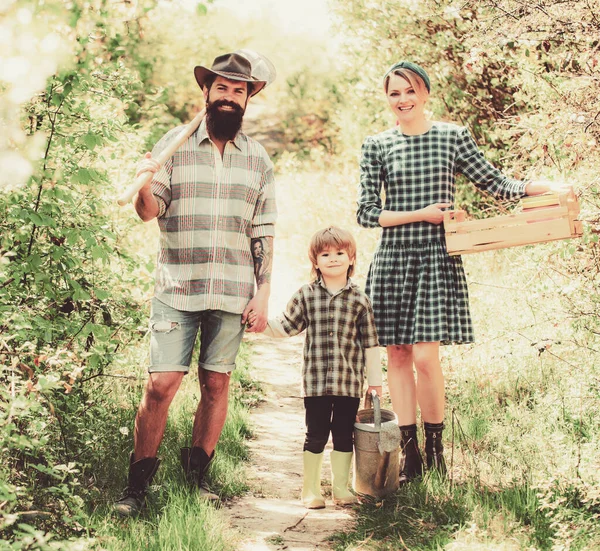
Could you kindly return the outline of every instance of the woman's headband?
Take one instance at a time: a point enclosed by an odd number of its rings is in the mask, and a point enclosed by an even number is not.
[[[428,75],[426,71],[419,65],[409,61],[400,61],[391,66],[386,72],[383,79],[385,88],[385,82],[389,75],[398,69],[407,69],[418,75],[423,81],[426,87],[428,92],[430,92],[430,80]]]

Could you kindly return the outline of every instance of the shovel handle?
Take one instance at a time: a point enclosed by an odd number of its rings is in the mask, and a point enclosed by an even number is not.
[[[119,206],[123,206],[130,202],[135,195],[137,193],[149,182],[152,180],[153,174],[152,172],[142,172],[136,179],[122,194],[118,199],[117,202]]]
[[[169,143],[156,159],[156,160],[161,167],[197,129],[205,115],[205,109],[203,109],[184,127],[171,143]],[[122,194],[116,202],[121,206],[123,206],[130,202],[135,195],[143,187],[151,181],[153,176],[153,172],[142,172],[136,179]]]

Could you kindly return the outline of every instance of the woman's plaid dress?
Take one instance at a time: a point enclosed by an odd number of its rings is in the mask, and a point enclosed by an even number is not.
[[[382,235],[369,270],[366,291],[372,301],[380,344],[384,346],[421,342],[464,343],[473,342],[473,330],[469,309],[467,285],[461,257],[450,257],[446,250],[443,224],[435,225],[424,221],[383,228]],[[359,224],[365,227],[380,227],[379,218],[382,210],[411,212],[435,203],[454,203],[456,173],[461,173],[481,189],[499,197],[516,198],[524,195],[526,183],[508,178],[486,161],[467,129],[453,124],[434,122],[432,128],[422,135],[411,136],[402,134],[398,127],[367,138],[362,147],[360,190],[357,217]],[[385,191],[385,207],[381,200],[382,185]]]

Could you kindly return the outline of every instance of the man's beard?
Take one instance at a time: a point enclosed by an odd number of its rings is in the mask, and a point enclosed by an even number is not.
[[[206,116],[207,129],[210,137],[220,141],[226,142],[234,139],[241,128],[245,111],[239,104],[225,100],[217,100],[214,102],[207,101]],[[230,111],[225,111],[219,110],[219,106],[229,106],[234,110]]]

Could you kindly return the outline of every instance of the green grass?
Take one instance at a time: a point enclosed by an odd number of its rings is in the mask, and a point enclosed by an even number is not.
[[[142,516],[137,519],[124,520],[113,518],[108,513],[103,517],[97,528],[96,545],[98,549],[108,549],[118,551],[138,551],[142,549],[150,551],[171,551],[196,549],[200,551],[228,551],[234,548],[228,529],[218,510],[213,506],[198,498],[198,494],[175,482],[161,485]]]
[[[485,551],[553,551],[558,549],[588,551],[600,550],[600,411],[598,339],[571,324],[560,298],[561,289],[568,281],[543,277],[539,269],[548,263],[542,256],[535,262],[529,258],[533,251],[515,250],[468,257],[466,265],[471,284],[472,312],[478,340],[474,345],[446,347],[442,352],[447,399],[445,442],[448,465],[453,452],[453,482],[443,482],[431,477],[402,489],[380,504],[366,504],[359,507],[356,533],[336,534],[334,541],[336,550]],[[526,294],[518,282],[529,281]]]
[[[77,400],[87,406],[77,415],[64,415],[61,428],[67,434],[75,434],[80,438],[69,440],[69,452],[77,460],[54,471],[46,466],[42,449],[35,469],[22,469],[21,481],[37,480],[37,490],[31,493],[37,500],[20,506],[34,512],[23,521],[16,517],[5,517],[7,522],[0,527],[0,549],[73,550],[89,549],[116,550],[234,550],[237,534],[233,534],[224,515],[214,506],[200,500],[196,490],[185,483],[180,461],[180,448],[190,445],[193,420],[200,395],[196,370],[186,376],[170,408],[164,439],[158,453],[161,464],[148,494],[147,506],[138,518],[123,520],[113,515],[111,505],[120,496],[126,483],[129,458],[133,445],[133,429],[136,412],[144,390],[147,374],[143,367],[146,352],[140,347],[132,348],[110,375],[90,382],[84,391],[77,389],[66,400]],[[246,441],[251,435],[248,409],[261,401],[261,388],[251,379],[248,353],[243,344],[231,381],[228,417],[207,477],[212,490],[224,501],[247,492],[245,465],[249,457]],[[0,492],[15,492],[0,481]]]
[[[436,551],[461,539],[464,531],[470,531],[471,544],[481,545],[508,540],[522,540],[523,548],[551,549],[554,531],[548,518],[540,509],[540,503],[536,491],[526,485],[495,490],[478,486],[472,482],[453,484],[434,475],[429,475],[419,482],[414,482],[401,488],[393,495],[378,503],[362,504],[358,510],[357,531],[335,535],[333,539],[337,550],[357,549],[368,542],[368,549],[383,551],[402,549],[425,551]],[[477,532],[477,538],[472,537]]]
[[[410,549],[437,549],[448,541],[452,531],[464,524],[469,519],[469,507],[464,495],[459,490],[451,490],[449,484],[436,477],[428,477],[421,482],[403,486],[398,491],[381,502],[363,504],[359,509],[356,531],[352,533],[337,534],[333,539],[336,549],[351,549],[362,542],[368,541],[371,548],[380,550],[403,549],[402,545]]]
[[[131,434],[136,410],[143,389],[139,384],[130,389],[130,396],[113,413],[111,421],[115,432],[112,451],[106,453],[106,461],[100,466],[102,489],[97,496],[98,500],[92,509],[89,526],[90,533],[95,540],[94,548],[119,551],[133,550],[164,551],[189,550],[226,551],[234,549],[234,537],[224,517],[215,506],[201,500],[193,489],[185,484],[179,458],[180,447],[189,445],[194,414],[199,398],[198,378],[192,374],[186,377],[171,407],[165,435],[159,453],[162,463],[150,489],[146,508],[139,518],[122,520],[112,515],[111,505],[121,492],[126,480],[128,456],[132,446]],[[245,463],[248,459],[248,449],[244,441],[252,435],[248,422],[248,408],[260,400],[260,386],[253,382],[249,374],[250,365],[247,352],[243,345],[232,377],[228,417],[207,477],[212,490],[219,494],[223,501],[242,494],[248,489],[245,479]],[[120,427],[126,435],[119,432]]]

